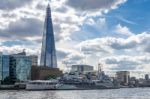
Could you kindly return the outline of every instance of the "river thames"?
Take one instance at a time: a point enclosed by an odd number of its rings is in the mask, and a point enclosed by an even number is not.
[[[150,99],[150,88],[125,88],[123,89],[119,89],[103,90],[77,90],[55,91],[26,91],[20,90],[21,91],[8,90],[10,91],[4,90],[0,90],[0,99]]]

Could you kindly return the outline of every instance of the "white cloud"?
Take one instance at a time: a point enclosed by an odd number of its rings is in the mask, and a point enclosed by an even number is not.
[[[111,50],[109,49],[117,50],[121,50],[130,49],[137,48],[137,51],[141,46],[144,50],[145,47],[149,47],[149,42],[150,44],[149,38],[150,40],[150,34],[145,32],[140,34],[130,36],[127,38],[113,37],[109,36],[111,37],[103,37],[94,39],[88,40],[81,42],[78,46],[86,49],[87,48],[92,48],[90,49],[96,48],[96,49],[98,48],[99,50],[102,49],[106,51],[107,52],[112,52],[108,50]]]
[[[119,23],[116,27],[115,33],[116,32],[119,34],[121,34],[125,36],[133,36],[134,34],[130,31],[128,27],[123,26],[122,27]]]
[[[59,0],[54,0],[51,2],[52,14],[53,21],[54,27],[54,31],[56,35],[56,39],[57,41],[62,40],[71,40],[71,37],[70,37],[72,34],[73,33],[80,30],[81,29],[80,26],[82,26],[86,18],[88,21],[88,19],[84,14],[84,12],[79,12],[67,6],[66,4],[71,4],[68,2],[72,2],[73,1]],[[3,35],[1,35],[1,39],[7,39],[5,40],[11,39],[6,35],[6,32],[4,36],[4,30],[5,32],[7,29],[8,33],[7,34],[10,34],[11,29],[10,26],[13,27],[15,27],[15,25],[11,23],[13,23],[17,24],[18,22],[22,23],[24,18],[25,19],[37,20],[41,21],[40,26],[37,31],[38,31],[37,34],[41,34],[44,26],[42,22],[44,22],[45,10],[45,9],[47,5],[47,1],[40,2],[42,1],[39,0],[32,0],[34,1],[29,4],[24,6],[17,6],[18,8],[8,12],[9,13],[5,13],[5,11],[1,10],[2,15],[1,15],[0,19],[0,23],[2,23],[0,27],[0,32],[3,33]],[[95,4],[97,5],[96,8],[92,8],[91,10],[93,9],[97,9],[97,8],[101,9],[105,8],[110,9],[115,8],[120,4],[125,2],[126,0],[109,1],[109,0],[105,2],[100,0],[100,1],[95,0],[97,1],[91,3],[94,5]],[[100,20],[99,18],[98,24],[100,25],[104,25],[105,21],[106,21],[105,18],[101,18]],[[16,31],[24,32],[24,29],[21,30],[21,28],[16,28],[15,32]],[[87,4],[91,1],[87,1],[84,0],[79,2]],[[26,31],[30,34],[30,33],[33,34],[30,30],[29,28],[28,31],[26,29]],[[32,22],[31,24],[33,27],[36,23],[37,22]],[[30,25],[30,21],[26,23]],[[98,6],[99,3],[105,5],[100,5]],[[14,36],[18,34],[14,33],[13,33]],[[3,1],[3,3],[8,3],[5,1]],[[17,4],[19,1],[16,0]],[[34,34],[36,37],[37,35],[34,33]],[[23,25],[19,25],[19,27],[21,26]],[[22,35],[22,37],[20,36],[22,39],[23,37]],[[89,5],[84,5],[87,6]],[[98,26],[97,29],[99,28]],[[104,26],[100,26],[102,27]],[[32,31],[34,32],[36,31]],[[18,39],[19,37],[18,38],[15,39]],[[66,3],[67,2],[69,3]],[[107,7],[104,7],[105,6]],[[6,16],[8,17],[5,17]],[[13,16],[15,17],[12,17]]]
[[[32,2],[34,0],[22,0],[24,1],[16,0],[1,0],[0,6],[0,10],[9,10],[16,9],[20,7],[24,6]]]
[[[149,38],[150,40],[150,34],[145,32],[146,33],[137,34],[130,36],[126,38],[111,37],[104,37],[88,40],[84,41],[77,45],[77,48],[81,48],[83,53],[91,55],[89,59],[89,60],[93,58],[91,57],[99,57],[100,60],[106,63],[106,68],[116,70],[136,70],[140,69],[145,70],[149,64],[149,62],[150,56],[149,58],[150,52],[150,43]],[[93,62],[95,63],[98,61],[96,60]]]
[[[120,16],[116,16],[118,19],[126,23],[133,25],[137,25],[137,23],[136,23],[124,18],[125,17]]]
[[[132,56],[123,55],[119,56],[116,56],[106,57],[100,60],[104,61],[107,67],[105,67],[113,70],[133,70],[142,71],[140,70],[146,71],[144,70],[148,71],[144,68],[146,68],[150,65],[149,60],[150,62],[150,57],[146,55]]]
[[[26,50],[27,54],[35,55],[39,55],[39,50],[40,48],[35,46],[36,45],[31,46],[25,45],[20,45],[8,46],[2,45],[0,49],[0,52],[3,52],[5,54],[15,54],[19,52],[22,52],[24,48]],[[36,47],[36,49],[34,48]]]
[[[116,9],[119,5],[126,2],[128,0],[84,0],[80,1],[76,0],[67,0],[66,3],[72,7],[74,7],[74,8],[79,10],[84,11],[90,12],[97,11],[107,12],[112,9]]]
[[[81,64],[84,58],[84,55],[83,54],[78,52],[75,52],[70,54],[64,59],[63,60],[64,62],[68,64]]]

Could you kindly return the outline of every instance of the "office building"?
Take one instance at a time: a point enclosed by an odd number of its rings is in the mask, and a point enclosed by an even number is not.
[[[51,9],[49,5],[48,6],[46,12],[46,16],[45,20],[44,29],[42,42],[41,57],[40,64],[41,66],[45,66],[53,68],[57,68],[57,60],[56,55],[55,42],[53,28],[52,20],[51,15]]]
[[[11,80],[15,82],[18,81],[26,81],[31,79],[31,70],[32,62],[31,57],[24,55],[11,55],[10,58],[10,76]]]
[[[149,75],[147,74],[145,74],[145,80],[148,81],[149,81]]]
[[[26,53],[24,52],[20,53],[11,55],[4,55],[0,54],[0,80],[2,84],[14,84],[16,82],[20,81],[24,81],[31,80],[31,72],[32,60],[30,56],[26,56]]]
[[[32,66],[37,66],[38,64],[38,56],[36,55],[30,55],[32,56],[28,56],[30,57],[32,62]]]
[[[9,77],[9,55],[1,55],[0,58],[0,62],[1,60],[0,64],[1,70],[0,68],[1,76],[1,80],[3,81],[7,78]]]
[[[119,71],[117,72],[116,73],[116,74],[118,82],[122,85],[128,85],[129,84],[130,72],[128,71]]]
[[[77,72],[75,71],[83,73],[86,72],[92,72],[93,70],[93,66],[87,65],[72,65],[71,70],[73,72]]]

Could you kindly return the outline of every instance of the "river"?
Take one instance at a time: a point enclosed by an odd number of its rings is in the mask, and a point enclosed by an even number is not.
[[[0,90],[0,99],[150,99],[150,88],[125,88],[123,89],[119,89],[103,90],[72,90],[50,91],[27,91],[19,90],[21,91],[11,90]]]

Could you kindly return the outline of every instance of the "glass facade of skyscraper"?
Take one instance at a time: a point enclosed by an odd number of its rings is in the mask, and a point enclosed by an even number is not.
[[[51,15],[51,10],[49,5],[48,5],[46,13],[46,15],[44,27],[43,37],[42,44],[41,57],[40,64],[41,66],[45,66],[53,68],[57,68],[57,60],[56,56],[55,43],[54,36],[53,27]]]

